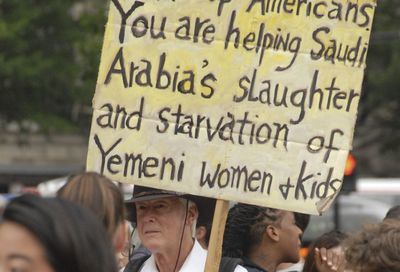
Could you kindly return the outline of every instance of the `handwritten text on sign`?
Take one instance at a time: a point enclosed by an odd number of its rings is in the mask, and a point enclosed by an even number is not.
[[[96,170],[115,180],[224,199],[310,213],[316,213],[327,208],[341,186],[345,161],[351,145],[375,4],[372,0],[359,1],[252,0],[236,1],[160,0],[144,1],[112,0],[106,30],[96,92],[93,103],[94,110],[87,164],[88,170]]]

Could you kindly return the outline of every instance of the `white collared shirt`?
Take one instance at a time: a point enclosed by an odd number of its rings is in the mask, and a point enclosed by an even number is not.
[[[193,247],[186,259],[179,272],[203,272],[205,268],[205,265],[207,257],[207,251],[202,248],[196,239]],[[149,259],[145,261],[140,271],[141,272],[158,272],[158,270],[155,261],[154,255],[151,255]],[[238,266],[235,268],[235,272],[245,272],[247,271],[243,266]]]

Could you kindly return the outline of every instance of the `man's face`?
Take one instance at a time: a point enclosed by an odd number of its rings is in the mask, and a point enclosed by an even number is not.
[[[280,224],[280,240],[283,257],[284,258],[283,262],[290,262],[295,263],[299,261],[300,257],[299,252],[301,245],[301,238],[302,232],[300,228],[296,224],[294,213],[285,211],[284,210]]]
[[[178,197],[171,197],[154,200],[136,202],[137,226],[139,236],[144,246],[149,249],[152,253],[167,252],[179,246],[179,240],[181,237],[185,220],[185,209]]]

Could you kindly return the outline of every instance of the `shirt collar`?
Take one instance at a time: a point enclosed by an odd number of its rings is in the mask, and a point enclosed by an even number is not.
[[[193,247],[186,259],[179,272],[187,272],[200,271],[204,271],[206,259],[207,257],[207,251],[203,249],[199,243],[195,240]],[[142,267],[141,272],[151,272],[158,271],[155,261],[155,259],[153,253],[147,261],[146,259],[146,261]]]

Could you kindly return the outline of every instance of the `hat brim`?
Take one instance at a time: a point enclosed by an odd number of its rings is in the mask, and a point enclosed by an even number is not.
[[[142,201],[156,200],[157,199],[173,197],[181,197],[185,194],[178,193],[168,192],[159,192],[161,193],[145,195],[133,197],[130,199],[125,201],[126,204],[139,202]]]
[[[137,223],[136,216],[136,208],[135,203],[142,201],[146,201],[174,197],[178,197],[186,199],[193,201],[196,205],[199,213],[198,222],[204,223],[208,222],[211,223],[213,218],[215,208],[216,200],[211,198],[194,195],[182,193],[171,191],[165,191],[159,190],[159,192],[155,193],[139,195],[134,196],[130,199],[125,202],[127,213],[127,218],[130,222]]]

